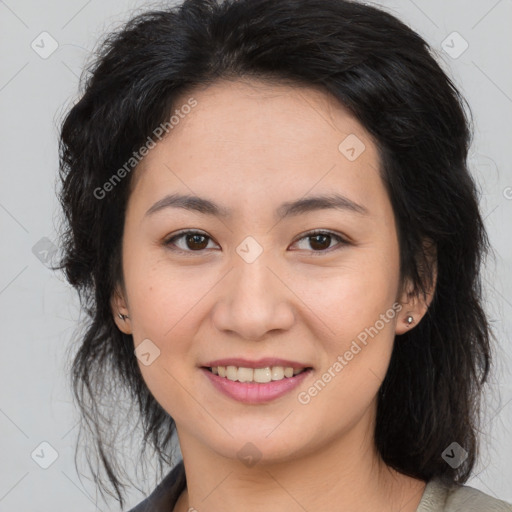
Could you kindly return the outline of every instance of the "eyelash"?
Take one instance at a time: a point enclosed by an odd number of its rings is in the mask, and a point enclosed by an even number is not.
[[[332,251],[340,249],[344,246],[350,244],[347,240],[334,232],[323,230],[314,230],[304,234],[302,237],[297,239],[294,243],[317,235],[326,235],[338,240],[338,246],[332,247],[325,250],[311,250],[310,252],[315,256],[319,256],[323,254],[332,252]],[[212,240],[212,238],[202,232],[193,230],[187,230],[178,233],[168,238],[164,241],[164,245],[174,252],[185,254],[202,253],[205,249],[195,251],[178,249],[172,246],[176,240],[180,239],[188,235],[200,235],[205,237],[210,240]]]

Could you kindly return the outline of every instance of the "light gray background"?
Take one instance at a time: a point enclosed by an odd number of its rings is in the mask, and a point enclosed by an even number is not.
[[[0,417],[1,444],[0,511],[108,510],[87,478],[78,478],[73,462],[77,415],[72,404],[66,369],[71,336],[79,319],[78,300],[59,274],[52,273],[34,253],[55,244],[59,209],[54,191],[57,172],[57,124],[77,96],[78,77],[91,50],[105,31],[116,28],[138,8],[158,4],[131,0],[54,0],[43,2],[32,0],[0,0],[0,35],[2,60],[0,65],[1,153],[0,221],[2,240],[0,258],[1,374]],[[476,134],[471,154],[472,170],[482,189],[481,206],[497,259],[488,261],[485,273],[487,307],[498,338],[493,376],[486,397],[486,420],[481,461],[468,484],[512,503],[512,342],[512,243],[511,239],[512,199],[511,139],[512,87],[511,61],[512,49],[512,0],[395,0],[376,2],[409,24],[433,46],[440,61],[466,96],[475,114]],[[39,54],[52,48],[50,38],[39,35],[46,30],[59,46],[47,59]],[[51,450],[40,443],[48,442],[59,455],[46,470],[37,463],[50,462]],[[144,498],[139,492],[133,492],[132,505]],[[140,484],[149,490],[157,480]],[[470,45],[459,57],[465,41]]]

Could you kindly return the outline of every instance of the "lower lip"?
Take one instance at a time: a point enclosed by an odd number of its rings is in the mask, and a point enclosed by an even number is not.
[[[292,377],[266,383],[245,382],[233,381],[215,374],[205,368],[200,368],[206,375],[217,389],[226,395],[240,402],[251,404],[259,404],[269,402],[282,396],[294,389],[306,379],[312,371],[311,369],[306,370]]]

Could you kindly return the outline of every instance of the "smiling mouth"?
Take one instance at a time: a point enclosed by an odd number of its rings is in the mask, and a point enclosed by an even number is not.
[[[266,383],[274,381],[278,381],[291,378],[304,372],[312,370],[312,367],[298,368],[279,366],[270,366],[259,368],[252,368],[232,366],[216,366],[212,367],[202,367],[214,374],[232,381],[255,383]]]

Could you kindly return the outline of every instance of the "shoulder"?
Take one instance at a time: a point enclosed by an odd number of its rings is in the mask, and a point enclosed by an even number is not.
[[[463,485],[450,488],[446,506],[446,512],[456,511],[479,512],[512,512],[512,504],[506,502],[498,499],[472,487]]]
[[[186,481],[183,460],[181,460],[165,477],[145,500],[126,512],[168,512],[173,509],[180,494],[186,486]]]
[[[472,487],[464,485],[450,485],[445,483],[438,479],[429,481],[426,487],[422,498],[416,512],[512,512],[512,504],[500,500]]]

